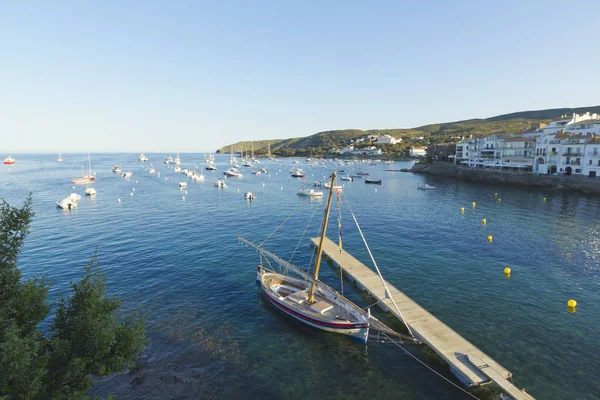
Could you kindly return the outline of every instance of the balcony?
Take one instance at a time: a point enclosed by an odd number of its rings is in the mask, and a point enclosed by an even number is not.
[[[580,163],[575,161],[571,161],[569,162],[565,162],[565,165],[579,166],[582,164]]]
[[[579,152],[573,153],[566,152],[568,153],[563,153],[562,156],[579,157],[583,156],[583,154]]]

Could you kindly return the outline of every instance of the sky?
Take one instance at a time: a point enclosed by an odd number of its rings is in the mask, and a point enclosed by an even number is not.
[[[429,1],[261,1],[152,1],[21,1],[3,2],[0,14],[0,157],[10,152],[208,152],[241,140],[260,140],[307,136],[322,131],[347,128],[364,129],[407,128],[433,123],[487,117],[517,111],[551,108],[600,105],[600,61],[598,21],[600,1]]]

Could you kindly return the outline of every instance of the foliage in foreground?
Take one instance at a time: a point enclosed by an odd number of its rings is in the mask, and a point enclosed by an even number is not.
[[[125,370],[133,364],[134,357],[140,354],[147,342],[143,319],[135,315],[123,320],[119,319],[120,300],[106,294],[105,277],[100,271],[96,255],[88,264],[80,281],[71,283],[72,293],[61,298],[47,334],[39,329],[39,324],[48,318],[51,308],[47,298],[50,285],[46,279],[35,277],[24,281],[17,266],[18,255],[28,233],[33,214],[30,195],[21,209],[12,207],[3,199],[0,207],[0,399],[84,399],[94,379]]]

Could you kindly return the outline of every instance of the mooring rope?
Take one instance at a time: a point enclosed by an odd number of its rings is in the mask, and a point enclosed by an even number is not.
[[[263,244],[275,233],[303,206],[306,202],[306,200],[298,206],[279,226],[277,226],[273,232],[267,236],[267,238],[261,242],[258,246],[258,247],[262,247]]]
[[[384,296],[389,297],[411,336],[416,340],[418,340],[413,333],[403,316],[403,315],[392,296],[384,280],[376,262],[364,235],[353,212],[349,202],[344,192],[344,196],[346,199],[346,203],[353,219],[357,227],[359,233],[366,247],[372,261],[380,278],[382,283],[385,290]]]
[[[479,400],[479,398],[474,395],[453,382],[439,373],[412,354],[407,350],[400,344],[391,338],[383,331],[382,334],[399,347],[407,354],[422,365],[447,382],[463,392],[473,398]]]
[[[318,205],[316,206],[315,206],[314,210],[307,224],[306,225],[304,230],[292,254],[288,262],[292,263],[291,262],[297,250],[300,245],[311,222],[315,214],[318,209]]]

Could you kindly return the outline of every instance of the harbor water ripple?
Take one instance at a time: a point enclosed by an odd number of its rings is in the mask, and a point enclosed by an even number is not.
[[[111,294],[121,297],[125,314],[137,310],[148,315],[149,344],[135,371],[106,378],[96,384],[91,393],[105,396],[112,392],[120,399],[148,398],[281,399],[330,398],[359,399],[465,399],[470,397],[444,381],[392,344],[360,344],[341,336],[313,330],[275,311],[264,301],[255,282],[256,266],[260,261],[255,251],[238,243],[236,233],[259,244],[291,214],[295,213],[263,246],[305,269],[313,256],[308,238],[317,236],[325,200],[306,200],[295,194],[301,184],[327,178],[332,169],[309,166],[306,160],[260,161],[270,172],[254,176],[244,167],[242,179],[227,179],[228,189],[218,189],[212,184],[228,166],[229,156],[216,156],[217,172],[205,171],[205,182],[194,182],[163,164],[164,154],[147,154],[151,161],[141,164],[135,154],[91,154],[92,169],[97,175],[95,199],[83,196],[85,186],[73,186],[71,179],[80,175],[82,164],[87,168],[87,154],[63,154],[64,163],[57,163],[55,155],[14,155],[17,164],[0,166],[0,197],[18,207],[31,191],[36,215],[18,263],[25,277],[46,275],[52,281],[51,301],[69,292],[69,282],[78,279],[96,250]],[[600,231],[600,197],[572,192],[467,183],[452,179],[391,171],[411,166],[411,161],[352,167],[383,179],[383,185],[366,185],[361,179],[344,183],[342,201],[350,202],[385,278],[513,373],[515,383],[540,399],[596,399],[600,394]],[[325,263],[319,277],[364,307],[373,301]],[[372,264],[348,213],[342,215],[343,247],[366,264]],[[405,344],[407,351],[454,383],[460,383],[443,363],[421,347]],[[58,210],[55,203],[72,192],[83,194],[77,210]],[[205,167],[203,154],[181,154],[183,168]],[[305,180],[291,178],[288,169],[300,165],[308,172]],[[115,164],[134,173],[129,181],[110,171]],[[329,237],[338,241],[335,213],[329,226]],[[437,190],[418,190],[419,182],[437,186]],[[251,190],[257,197],[252,203],[244,199],[244,192]],[[577,299],[576,313],[567,309],[568,299]],[[503,276],[505,266],[513,270],[509,279]],[[186,190],[178,188],[179,181],[189,182]],[[161,177],[147,172],[152,164]]]

